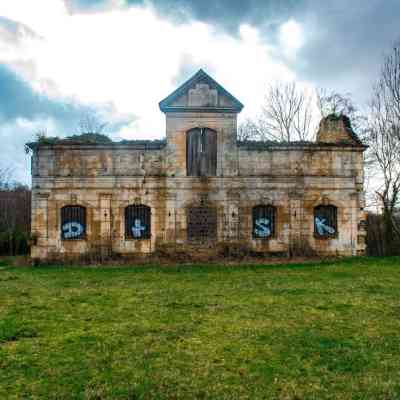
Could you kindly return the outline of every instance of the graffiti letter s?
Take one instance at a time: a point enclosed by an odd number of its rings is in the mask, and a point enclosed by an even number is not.
[[[265,238],[270,236],[271,234],[271,230],[269,227],[270,222],[269,219],[265,218],[260,218],[255,221],[255,225],[258,227],[255,230],[255,232],[256,236]]]
[[[65,239],[70,239],[78,237],[83,233],[84,229],[84,228],[80,223],[76,222],[69,222],[64,224],[62,228],[63,234]]]

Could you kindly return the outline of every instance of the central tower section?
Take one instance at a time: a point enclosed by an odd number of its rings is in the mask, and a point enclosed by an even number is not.
[[[199,70],[196,74],[166,98],[159,103],[160,109],[166,114],[166,134],[167,138],[166,159],[166,168],[167,176],[184,177],[213,177],[236,176],[238,171],[238,163],[236,142],[237,128],[237,114],[242,110],[243,106],[238,100],[207,74],[203,70]]]

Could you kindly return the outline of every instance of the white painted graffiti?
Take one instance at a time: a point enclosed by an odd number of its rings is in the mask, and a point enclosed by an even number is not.
[[[76,238],[81,236],[84,231],[84,226],[81,224],[77,222],[70,222],[66,223],[62,226],[63,236],[66,239],[71,239]]]
[[[315,217],[315,221],[316,229],[319,235],[322,236],[329,234],[333,235],[334,233],[335,235],[335,229],[332,227],[326,224],[326,218],[319,217]]]
[[[260,218],[255,221],[255,223],[256,227],[254,232],[257,237],[261,237],[265,238],[270,236],[272,232],[271,233],[271,228],[269,227],[270,223],[269,219],[265,218]]]
[[[134,238],[138,238],[142,237],[142,232],[143,232],[148,228],[144,225],[142,225],[142,223],[140,219],[135,219],[134,224],[131,228],[132,234]]]

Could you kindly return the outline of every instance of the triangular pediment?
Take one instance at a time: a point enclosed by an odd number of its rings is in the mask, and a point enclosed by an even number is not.
[[[242,110],[243,104],[239,101],[212,78],[201,69],[196,74],[158,104],[163,112],[231,112],[237,113]]]

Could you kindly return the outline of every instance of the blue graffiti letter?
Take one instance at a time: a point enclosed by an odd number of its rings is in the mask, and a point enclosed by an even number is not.
[[[331,234],[331,235],[335,234],[335,229],[330,226],[326,224],[326,220],[325,218],[315,217],[315,223],[317,231],[320,236],[323,236],[327,234]]]
[[[269,227],[270,222],[269,219],[265,218],[260,218],[255,221],[255,225],[258,227],[254,230],[256,236],[265,238],[270,236],[271,234],[271,230]]]
[[[84,232],[84,228],[80,223],[71,221],[73,222],[71,222],[65,223],[62,227],[63,234],[65,239],[71,239],[79,237]]]
[[[146,226],[142,226],[140,219],[135,219],[134,224],[131,228],[132,232],[134,238],[138,238],[142,237],[142,231],[144,231],[146,230]]]

